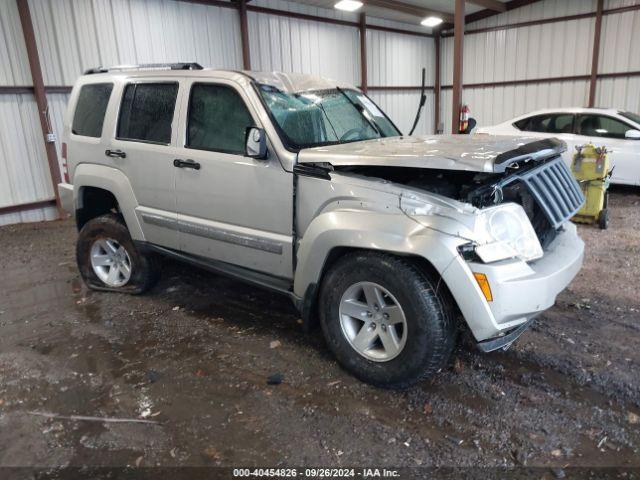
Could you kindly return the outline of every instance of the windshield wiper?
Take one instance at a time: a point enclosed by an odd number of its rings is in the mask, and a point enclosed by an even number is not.
[[[380,137],[384,137],[385,136],[375,122],[367,117],[364,113],[364,107],[354,102],[340,87],[336,87],[337,91],[343,95],[348,101],[358,112]]]

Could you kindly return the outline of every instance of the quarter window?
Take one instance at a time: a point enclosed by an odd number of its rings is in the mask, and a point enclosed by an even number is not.
[[[581,115],[579,122],[579,134],[584,136],[613,138],[624,139],[626,131],[632,128],[626,124],[608,116],[596,115]]]
[[[171,127],[178,89],[178,83],[141,83],[127,85],[123,95],[118,125],[117,135],[118,139],[163,144],[169,144],[171,140]]]
[[[72,134],[97,138],[101,137],[106,110],[113,87],[113,83],[103,83],[99,84],[91,84],[82,86],[78,97],[72,125]]]
[[[246,129],[254,124],[253,120],[243,100],[235,90],[226,86],[207,84],[197,84],[192,87],[189,108],[186,146],[190,148],[240,154],[244,153]]]

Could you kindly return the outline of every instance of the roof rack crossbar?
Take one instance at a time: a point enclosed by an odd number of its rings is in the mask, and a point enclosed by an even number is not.
[[[131,65],[119,65],[107,67],[100,66],[86,70],[83,74],[87,75],[101,73],[106,73],[112,71],[139,70],[202,70],[203,68],[199,63],[193,62],[180,62],[178,63],[155,63]]]

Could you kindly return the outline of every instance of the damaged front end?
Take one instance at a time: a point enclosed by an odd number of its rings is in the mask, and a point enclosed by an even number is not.
[[[585,201],[579,187],[561,158],[565,145],[558,141],[512,140],[437,136],[430,137],[359,142],[353,145],[332,146],[301,153],[301,163],[327,169],[336,206],[348,213],[360,213],[363,222],[380,221],[368,227],[381,232],[379,242],[374,231],[368,243],[377,247],[424,257],[437,269],[481,349],[486,351],[506,347],[525,330],[535,316],[553,305],[557,296],[575,276],[581,267],[584,248],[574,225],[568,221]],[[406,218],[397,218],[396,205]],[[416,225],[407,225],[407,218]]]
[[[360,166],[339,168],[361,175],[380,178],[391,182],[451,199],[476,209],[473,215],[461,216],[456,219],[467,227],[467,231],[459,228],[454,234],[470,240],[470,251],[480,247],[483,261],[495,261],[510,257],[518,257],[526,261],[533,260],[542,256],[543,250],[553,241],[562,225],[576,213],[584,202],[584,196],[561,157],[565,144],[557,139],[548,139],[524,144],[495,156],[490,173],[484,171],[450,170],[388,166]],[[418,195],[409,195],[401,197],[401,208],[412,217],[421,217],[421,223],[428,223],[425,217],[434,213],[433,199],[423,199]],[[505,235],[496,234],[491,227],[493,223],[500,223],[494,230],[505,229]],[[531,237],[537,238],[536,242],[531,242]]]

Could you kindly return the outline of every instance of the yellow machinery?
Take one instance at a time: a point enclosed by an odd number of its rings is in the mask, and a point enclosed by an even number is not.
[[[608,225],[608,191],[610,175],[610,171],[606,148],[589,144],[576,147],[576,153],[573,158],[571,171],[579,183],[586,199],[585,203],[572,220],[581,223],[597,223],[601,229],[606,229]]]

